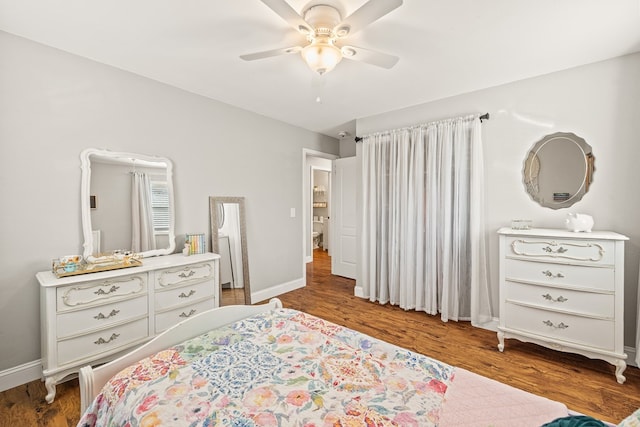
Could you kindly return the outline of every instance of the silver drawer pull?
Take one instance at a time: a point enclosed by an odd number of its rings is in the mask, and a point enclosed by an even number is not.
[[[543,273],[546,277],[553,278],[562,278],[566,277],[561,273],[558,273],[554,275],[551,271],[547,270],[546,271],[542,271],[542,275]]]
[[[115,340],[116,339],[121,335],[114,333],[113,333],[109,339],[107,340],[102,339],[104,338],[100,338],[96,341],[93,343],[98,345],[110,343],[110,342]]]
[[[542,250],[549,253],[558,253],[560,254],[569,251],[561,246],[556,250],[555,250],[548,246],[547,246],[542,249]]]
[[[551,295],[547,293],[541,296],[547,300],[554,302],[560,302],[560,303],[568,301],[568,299],[563,297],[564,296],[559,296],[558,298],[554,299]]]
[[[177,297],[181,298],[188,298],[196,293],[196,291],[194,290],[189,290],[191,291],[187,294],[186,294],[183,292]]]
[[[545,320],[547,321],[543,321],[543,325],[544,324],[547,326],[552,327],[556,329],[565,329],[569,327],[570,326],[566,325],[563,323],[562,322],[557,325],[553,325],[555,324],[549,320]]]
[[[107,295],[116,292],[119,288],[119,286],[115,285],[113,285],[109,290],[105,292],[103,289],[100,289],[94,292],[94,294],[99,295]]]
[[[108,319],[117,315],[120,311],[120,310],[113,309],[109,314],[105,316],[103,313],[100,313],[96,316],[93,318],[99,320]]]
[[[98,289],[98,290],[94,292],[94,294],[99,295],[108,295],[113,293],[119,289],[120,289],[120,286],[112,285],[114,286],[110,287],[108,291],[106,292],[102,289]]]
[[[179,274],[178,275],[179,277],[184,278],[188,278],[194,275],[195,273],[195,271],[194,270],[190,270],[188,273],[182,272]]]
[[[191,316],[196,313],[196,310],[192,308],[188,314],[183,312],[178,317],[187,318]]]

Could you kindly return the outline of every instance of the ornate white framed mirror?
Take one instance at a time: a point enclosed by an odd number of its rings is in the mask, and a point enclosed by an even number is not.
[[[174,192],[172,178],[172,162],[166,158],[123,152],[115,152],[101,149],[89,148],[81,153],[82,180],[81,185],[82,226],[84,239],[83,254],[85,258],[100,253],[110,253],[116,250],[132,251],[146,257],[172,254],[175,249],[175,225]]]
[[[210,197],[210,219],[212,246],[212,251],[220,255],[220,305],[244,304],[251,305],[251,291],[250,286],[245,213],[245,202],[244,197],[226,197]]]
[[[588,191],[593,179],[595,157],[593,155],[591,146],[582,138],[572,133],[559,132],[546,136],[536,143],[528,153],[524,163],[523,174],[523,182],[526,190],[532,199],[544,207],[554,209],[567,208],[580,201]]]

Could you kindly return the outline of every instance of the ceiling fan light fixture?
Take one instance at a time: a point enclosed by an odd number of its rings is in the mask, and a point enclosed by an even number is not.
[[[250,54],[240,55],[241,59],[251,61],[280,55],[300,52],[303,59],[312,70],[320,75],[324,74],[332,70],[343,58],[352,59],[388,69],[392,68],[400,58],[360,47],[344,46],[345,38],[361,30],[365,27],[383,17],[403,4],[403,0],[360,0],[365,2],[343,20],[341,8],[337,7],[337,0],[311,0],[302,12],[298,12],[288,3],[293,0],[259,0],[263,3],[295,29],[305,36],[308,44],[291,47],[275,49]],[[343,47],[335,46],[336,41]]]
[[[341,51],[342,55],[346,57],[354,57],[356,54],[357,53],[355,49],[351,47],[345,46],[341,48]]]
[[[340,49],[333,44],[332,39],[316,38],[312,43],[302,49],[301,54],[308,66],[314,71],[321,75],[322,75],[332,70],[342,59],[342,53]]]
[[[335,35],[338,37],[345,37],[349,34],[350,30],[350,27],[347,25],[346,25],[338,27],[335,31]]]

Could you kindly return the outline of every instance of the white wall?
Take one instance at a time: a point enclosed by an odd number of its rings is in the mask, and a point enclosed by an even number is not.
[[[356,156],[356,150],[355,137],[350,135],[350,136],[340,140],[340,158],[343,158]]]
[[[0,371],[40,359],[39,294],[36,272],[49,269],[54,257],[83,252],[80,210],[80,154],[83,149],[93,147],[167,157],[173,161],[176,207],[176,233],[183,239],[186,232],[209,232],[209,196],[245,196],[251,285],[254,293],[292,281],[303,280],[302,215],[290,219],[290,208],[302,212],[303,148],[336,154],[339,150],[337,140],[292,126],[150,80],[0,32],[2,63],[0,67],[0,176],[1,224],[0,255],[2,269],[0,283]]]
[[[635,347],[636,294],[638,283],[638,260],[640,253],[640,193],[637,189],[640,152],[640,53],[631,55],[428,103],[380,115],[357,120],[357,134],[361,136],[369,133],[474,113],[490,112],[491,118],[482,125],[485,162],[486,213],[486,228],[488,235],[493,307],[497,308],[498,270],[498,240],[495,231],[502,226],[508,226],[513,218],[532,219],[535,227],[562,227],[567,212],[578,212],[593,215],[596,229],[617,231],[631,238],[626,245],[625,268],[625,345]],[[594,181],[585,197],[573,207],[556,211],[541,207],[529,198],[522,183],[522,169],[526,155],[535,142],[545,135],[559,131],[572,132],[582,137],[592,146],[595,159]]]

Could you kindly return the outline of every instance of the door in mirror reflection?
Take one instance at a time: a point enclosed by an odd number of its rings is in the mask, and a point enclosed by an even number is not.
[[[220,255],[220,285],[221,290],[220,305],[250,304],[251,300],[249,280],[246,237],[246,228],[244,206],[244,198],[238,197],[210,197],[211,232],[213,252]]]

